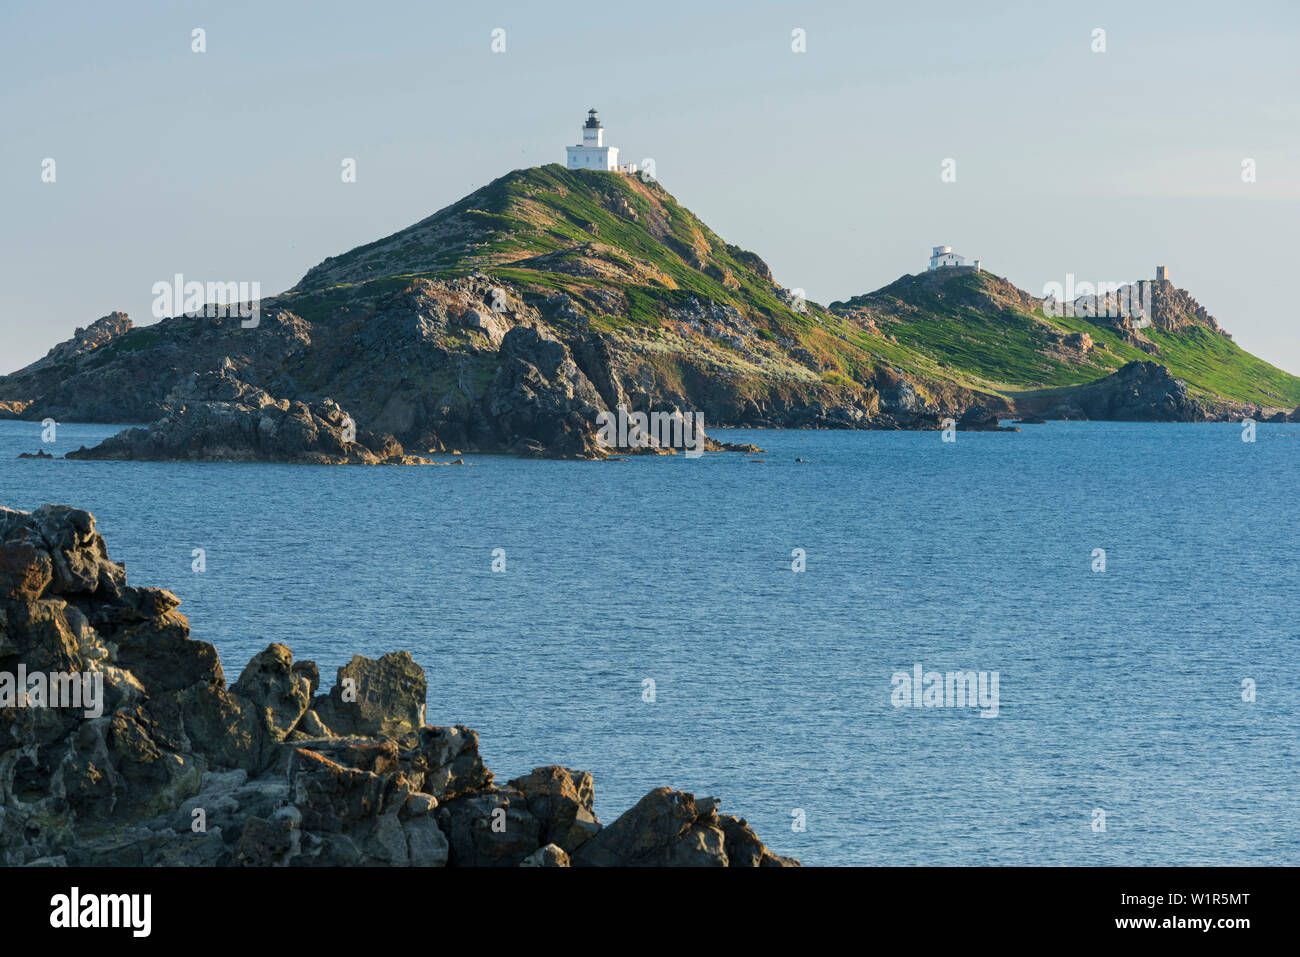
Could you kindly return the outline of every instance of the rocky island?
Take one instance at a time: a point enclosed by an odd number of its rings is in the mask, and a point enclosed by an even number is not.
[[[128,585],[124,566],[111,560],[90,512],[48,504],[30,513],[0,507],[0,862],[6,865],[136,866],[795,866],[799,862],[770,853],[744,819],[720,812],[717,800],[657,787],[606,827],[593,814],[594,781],[587,772],[547,764],[501,785],[487,768],[471,728],[425,726],[426,678],[409,654],[398,651],[373,660],[357,656],[339,670],[334,688],[323,694],[317,667],[272,643],[228,687],[216,648],[192,637],[172,591]]]
[[[1163,273],[1149,282],[1150,306],[1141,317],[1107,317],[1109,302],[1074,303],[1068,316],[987,269],[941,268],[902,277],[879,290],[822,306],[778,284],[764,259],[719,237],[652,178],[552,165],[511,172],[405,229],[319,263],[288,292],[259,300],[257,322],[204,310],[137,327],[120,311],[92,323],[35,363],[0,379],[0,417],[62,421],[159,423],[76,455],[99,458],[234,458],[325,462],[399,461],[405,453],[500,452],[536,457],[591,459],[623,454],[596,441],[597,419],[614,411],[699,414],[709,428],[941,429],[950,418],[960,430],[994,430],[1011,417],[1125,418],[1153,421],[1285,420],[1300,403],[1300,380],[1239,348],[1211,314]],[[236,425],[229,408],[195,409],[214,372],[242,384],[236,401],[256,407]],[[365,437],[346,450],[328,434],[343,409]]]

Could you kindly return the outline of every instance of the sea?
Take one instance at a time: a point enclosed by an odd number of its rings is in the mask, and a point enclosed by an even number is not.
[[[893,432],[716,430],[714,436],[765,450],[588,463],[467,455],[468,467],[336,467],[17,460],[20,451],[64,452],[103,439],[120,427],[59,423],[52,443],[37,422],[0,421],[0,504],[27,510],[51,501],[88,509],[132,584],[166,587],[181,597],[195,637],[215,644],[231,682],[253,654],[276,641],[319,663],[325,688],[350,656],[409,650],[428,676],[427,721],[477,728],[485,761],[502,782],[549,763],[593,773],[597,815],[607,823],[661,785],[721,799],[721,811],[745,817],[773,851],[815,865],[1300,865],[1300,425],[1258,424],[1253,442],[1240,424],[1053,423],[994,433]]]

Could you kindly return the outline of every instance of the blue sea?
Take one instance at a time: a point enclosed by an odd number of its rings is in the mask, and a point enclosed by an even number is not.
[[[182,596],[194,636],[216,644],[232,682],[251,655],[275,641],[320,664],[326,687],[350,656],[408,649],[427,672],[429,723],[464,723],[480,731],[483,756],[501,781],[552,762],[594,773],[597,813],[606,823],[660,784],[721,798],[722,810],[746,817],[773,850],[815,865],[1300,864],[1300,522],[1300,425],[1261,425],[1252,444],[1235,424],[1052,423],[1013,433],[961,433],[949,444],[936,432],[716,431],[716,437],[759,444],[766,453],[634,458],[626,462],[572,463],[469,455],[470,469],[17,461],[19,451],[66,451],[117,431],[113,426],[63,424],[47,446],[38,423],[0,422],[0,504],[27,509],[52,501],[89,509],[133,584],[165,586]],[[998,674],[998,708],[896,706],[895,678],[922,671]],[[197,548],[205,551],[206,571],[191,570]],[[504,570],[493,572],[494,550],[504,549]]]

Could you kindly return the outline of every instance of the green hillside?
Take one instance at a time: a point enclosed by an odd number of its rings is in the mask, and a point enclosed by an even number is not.
[[[1154,360],[1166,366],[1198,395],[1290,408],[1300,404],[1300,379],[1240,349],[1182,290],[1166,291],[1164,312],[1157,310],[1156,322],[1144,329],[1133,329],[1115,320],[1048,316],[1040,302],[994,274],[967,270],[941,270],[904,277],[878,291],[831,304],[831,311],[849,319],[870,323],[908,349],[930,358],[970,384],[1011,395],[1021,391],[1075,385],[1095,380],[1134,360]]]
[[[779,298],[766,265],[758,256],[724,242],[654,181],[644,182],[638,177],[565,168],[554,164],[511,172],[411,227],[323,262],[304,276],[296,292],[384,277],[452,278],[478,270],[531,286],[581,292],[591,285],[609,285],[633,293],[626,318],[655,322],[655,304],[684,304],[691,296],[744,309],[751,318],[764,317],[773,328],[805,326],[808,321]]]
[[[882,365],[919,377],[925,394],[948,393],[951,385],[938,363],[811,303],[800,303],[777,284],[761,257],[724,241],[655,181],[612,173],[569,169],[553,164],[512,172],[408,228],[325,261],[307,273],[281,303],[312,322],[323,321],[421,279],[446,281],[484,271],[534,305],[560,293],[573,300],[572,322],[561,315],[547,317],[562,332],[568,325],[607,333],[636,356],[646,373],[677,389],[702,376],[724,376],[734,395],[869,403],[868,385]]]

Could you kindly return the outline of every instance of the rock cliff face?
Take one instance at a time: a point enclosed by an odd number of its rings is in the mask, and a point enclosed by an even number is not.
[[[592,775],[552,764],[500,785],[481,759],[477,732],[463,726],[435,727],[424,725],[425,678],[405,651],[372,660],[358,656],[339,670],[335,687],[321,694],[318,669],[278,643],[266,647],[229,688],[215,647],[193,638],[173,592],[128,585],[123,566],[110,560],[92,515],[66,506],[47,505],[31,513],[0,508],[0,856],[2,864],[322,866],[350,865],[483,866],[649,865],[788,866],[798,862],[771,854],[742,819],[719,813],[717,803],[663,787],[653,791],[606,828],[594,815]],[[86,677],[75,699],[62,676]]]

